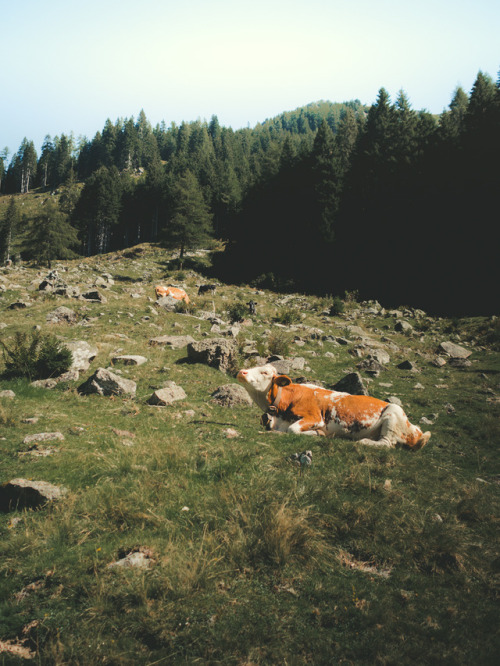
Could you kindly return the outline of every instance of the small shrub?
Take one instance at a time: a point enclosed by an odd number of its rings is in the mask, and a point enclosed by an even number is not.
[[[345,312],[345,305],[343,301],[340,297],[336,296],[333,300],[333,302],[331,306],[330,307],[330,315],[333,316],[341,314]]]
[[[268,349],[270,354],[273,355],[287,356],[289,352],[289,347],[293,337],[289,335],[282,331],[274,331],[269,335],[268,340]]]
[[[179,300],[175,305],[175,309],[173,310],[177,313],[184,314],[190,314],[194,313],[195,309],[193,305],[187,303],[183,300]]]
[[[228,314],[231,321],[232,322],[242,321],[248,313],[248,307],[242,302],[236,302],[228,308]]]
[[[3,348],[6,374],[13,377],[26,377],[31,380],[38,379],[44,379],[62,374],[68,370],[72,362],[72,356],[71,351],[57,340],[53,335],[43,335],[38,331],[28,334],[19,332],[15,334],[13,343],[9,348],[4,342],[0,342]]]
[[[300,313],[296,310],[292,308],[283,308],[278,314],[275,318],[275,321],[284,325],[290,325],[299,321],[300,321]]]

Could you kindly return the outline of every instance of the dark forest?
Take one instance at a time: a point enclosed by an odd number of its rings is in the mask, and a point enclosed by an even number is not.
[[[136,119],[107,120],[102,131],[90,139],[70,136],[46,137],[39,156],[32,141],[25,139],[7,166],[7,151],[0,152],[0,193],[11,201],[0,218],[0,263],[7,261],[16,249],[25,260],[49,261],[72,256],[102,254],[148,241],[179,249],[181,261],[186,251],[221,239],[226,251],[214,253],[212,274],[222,280],[282,291],[344,296],[347,291],[388,306],[411,305],[441,315],[497,314],[498,307],[498,197],[500,178],[500,83],[480,71],[469,94],[457,87],[448,109],[438,116],[412,109],[403,90],[393,103],[383,87],[371,108],[356,100],[344,103],[317,102],[283,114],[250,128],[235,130],[221,126],[216,118],[152,127],[142,110]],[[34,190],[47,194],[46,203],[32,219],[23,216],[19,203],[23,195]],[[57,205],[49,199],[57,191]]]

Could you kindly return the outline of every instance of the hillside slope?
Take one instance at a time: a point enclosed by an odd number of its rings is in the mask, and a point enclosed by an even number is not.
[[[63,342],[83,341],[82,349],[94,349],[90,365],[48,388],[0,375],[0,663],[21,663],[22,654],[42,664],[141,664],[164,663],[255,664],[493,663],[498,649],[496,636],[498,584],[498,481],[499,354],[498,320],[481,318],[457,320],[436,319],[414,309],[387,311],[377,303],[346,302],[344,314],[330,315],[330,300],[219,284],[215,294],[196,296],[204,276],[190,269],[181,273],[169,270],[170,255],[150,245],[107,255],[55,264],[66,296],[38,289],[48,271],[27,265],[0,270],[0,337],[11,350],[17,333],[55,334]],[[274,353],[282,354],[292,377],[301,376],[329,387],[356,371],[372,396],[401,402],[411,421],[433,431],[429,445],[420,451],[370,449],[346,440],[280,435],[261,430],[258,408],[230,397],[218,403],[212,395],[218,388],[235,385],[234,371]],[[237,354],[224,371],[188,359],[186,343],[216,338],[236,344]],[[100,368],[108,369],[137,386],[131,395],[82,395],[78,389]],[[169,284],[185,288],[193,303],[170,313],[155,303],[154,285]],[[36,507],[35,491],[21,493],[15,479],[49,483],[63,496]],[[167,407],[147,404],[154,392],[174,385],[185,391]],[[307,448],[312,450],[312,465],[301,475],[288,457]],[[468,358],[450,357],[440,345],[447,341],[460,346]],[[191,256],[193,265],[207,263],[206,252]],[[75,296],[97,290],[94,301]],[[250,299],[257,303],[254,316],[246,311]]]

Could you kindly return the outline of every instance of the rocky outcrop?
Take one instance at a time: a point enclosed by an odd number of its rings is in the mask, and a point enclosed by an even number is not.
[[[134,397],[136,392],[136,384],[134,381],[121,377],[114,373],[104,368],[98,368],[96,372],[78,387],[78,392],[83,395],[96,394],[103,396],[110,396],[112,395]]]
[[[191,362],[198,363],[203,363],[226,373],[232,370],[236,367],[237,355],[237,344],[233,339],[219,338],[211,339],[189,343],[187,346],[188,357]]]

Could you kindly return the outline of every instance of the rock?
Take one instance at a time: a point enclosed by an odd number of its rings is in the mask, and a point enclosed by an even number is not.
[[[56,324],[63,323],[74,324],[77,320],[77,316],[75,312],[69,308],[64,306],[60,306],[53,311],[48,313],[46,317],[46,322],[50,324]]]
[[[372,349],[366,357],[368,360],[372,360],[376,361],[379,365],[385,365],[389,363],[391,359],[389,355],[385,350],[379,348],[377,349]]]
[[[72,352],[73,361],[70,370],[76,370],[80,372],[85,372],[89,367],[91,362],[97,356],[98,350],[96,347],[83,340],[75,340],[71,341],[65,342],[65,346]]]
[[[236,363],[238,351],[237,343],[233,339],[219,338],[206,339],[208,340],[189,343],[187,346],[188,358],[193,362],[204,363],[223,372],[227,372],[236,367]]]
[[[169,312],[174,312],[179,305],[180,301],[176,299],[171,296],[165,296],[157,299],[155,303],[156,306],[161,308]]]
[[[295,357],[291,359],[268,360],[267,362],[272,364],[275,367],[278,374],[282,374],[289,375],[296,371],[302,371],[305,367],[305,358],[301,357]]]
[[[387,402],[398,405],[398,406],[402,407],[402,401],[396,396],[390,396],[387,398]]]
[[[452,358],[466,359],[470,356],[472,352],[454,343],[447,341],[440,343],[438,349],[438,353],[444,352],[445,353]]]
[[[106,303],[107,299],[96,289],[92,290],[90,290],[84,293],[82,293],[82,298],[89,301],[94,302]]]
[[[14,391],[10,390],[0,390],[0,399],[2,398],[6,398],[11,399],[15,397],[15,395]]]
[[[373,358],[368,357],[356,365],[358,369],[372,376],[377,377],[384,368],[381,363],[380,363]]]
[[[173,381],[170,381],[165,383],[164,387],[155,391],[147,401],[147,404],[159,406],[166,406],[171,404],[176,401],[181,400],[187,397],[185,391]]]
[[[232,428],[228,428],[223,431],[226,437],[226,438],[230,439],[239,437],[240,435],[240,433],[234,429]]]
[[[149,339],[149,344],[152,346],[164,346],[168,347],[172,349],[180,349],[188,345],[187,344],[195,342],[194,338],[188,335],[176,336],[164,335]]]
[[[134,397],[136,392],[136,383],[131,380],[123,378],[112,372],[103,368],[98,368],[96,372],[90,377],[78,388],[78,392],[85,395],[96,393],[102,396],[119,395]]]
[[[398,320],[395,325],[394,330],[398,332],[408,333],[412,331],[413,331],[413,326],[407,322],[403,320]]]
[[[59,499],[68,491],[65,488],[56,486],[44,481],[36,481],[19,478],[16,478],[0,486],[0,511],[5,512],[12,511],[18,509],[35,509],[40,507],[51,501]]]
[[[449,364],[451,367],[462,368],[469,367],[472,365],[471,361],[465,358],[450,358]]]
[[[58,432],[51,432],[53,433],[46,432],[41,433],[28,435],[23,439],[23,444],[30,444],[35,442],[58,441],[64,441],[64,437],[62,433]]]
[[[368,391],[363,382],[363,380],[360,374],[356,372],[350,373],[344,377],[338,382],[333,386],[333,390],[348,393],[354,395],[369,395]]]
[[[112,358],[113,364],[120,364],[138,366],[146,363],[148,359],[146,357],[138,355],[123,355],[117,356]]]
[[[22,301],[17,301],[9,305],[9,309],[24,309],[32,306],[32,302]]]
[[[66,372],[56,377],[45,379],[40,380],[36,380],[30,383],[31,386],[34,386],[39,388],[52,389],[58,384],[62,382],[75,381],[79,380],[79,371],[75,369]]]
[[[211,395],[211,400],[223,406],[230,406],[243,404],[250,405],[252,404],[252,400],[244,387],[238,384],[229,384],[218,387]]]
[[[408,360],[405,360],[397,365],[397,368],[403,370],[417,371],[415,364]]]
[[[109,564],[107,568],[132,568],[147,569],[154,565],[155,559],[153,552],[149,549],[141,546],[131,551],[116,561]]]
[[[446,361],[443,357],[439,356],[432,361],[432,365],[439,368],[444,367],[442,366],[446,365]]]

